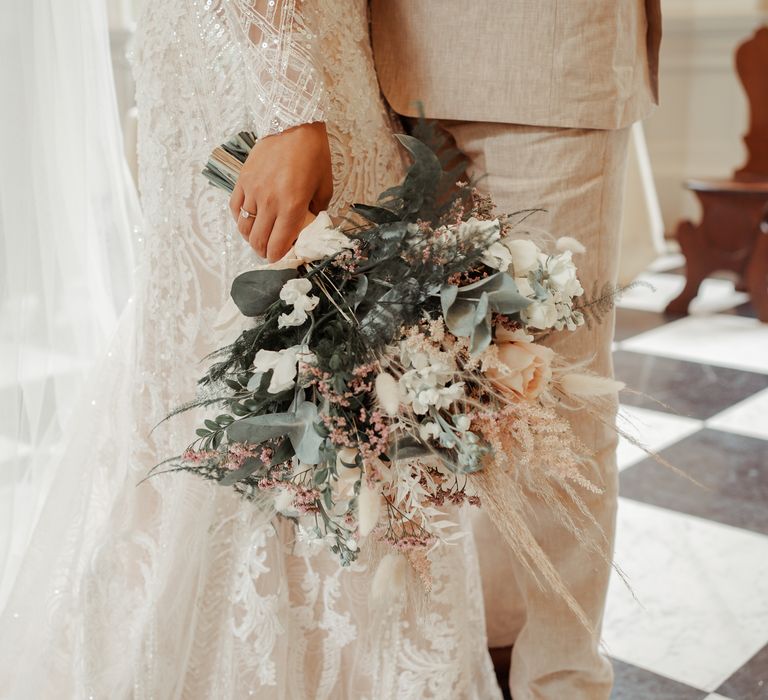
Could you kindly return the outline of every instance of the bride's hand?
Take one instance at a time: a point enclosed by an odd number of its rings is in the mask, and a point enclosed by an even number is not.
[[[278,260],[289,250],[302,228],[308,210],[315,214],[327,208],[333,191],[333,184],[330,151],[325,123],[316,122],[295,127],[257,141],[246,160],[230,200],[230,208],[241,234],[257,253],[271,262]],[[257,216],[244,218],[241,214],[241,208]]]

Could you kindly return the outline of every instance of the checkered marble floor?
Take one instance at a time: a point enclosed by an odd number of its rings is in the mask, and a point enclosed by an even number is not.
[[[640,287],[628,293],[618,306],[615,354],[616,375],[631,388],[622,393],[621,427],[687,474],[695,483],[662,466],[626,440],[619,447],[620,499],[616,562],[628,579],[631,590],[615,575],[610,590],[603,637],[605,652],[613,659],[616,675],[615,700],[768,700],[768,326],[757,322],[746,298],[728,279],[708,279],[688,318],[667,318],[660,312],[682,287],[683,279],[674,260],[641,277],[655,288]]]

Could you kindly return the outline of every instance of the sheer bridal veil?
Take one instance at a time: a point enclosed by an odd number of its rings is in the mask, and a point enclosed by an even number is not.
[[[0,90],[3,106],[0,126],[0,400],[0,608],[11,584],[56,463],[57,448],[84,377],[94,361],[104,350],[131,291],[133,270],[133,244],[139,233],[139,212],[135,190],[125,161],[110,57],[105,0],[7,0],[0,5]]]

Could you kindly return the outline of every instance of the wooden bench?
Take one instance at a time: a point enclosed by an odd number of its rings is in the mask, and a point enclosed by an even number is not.
[[[686,260],[686,284],[681,294],[668,304],[666,311],[671,314],[685,314],[704,279],[715,272],[723,270],[735,272],[740,277],[739,288],[749,293],[758,318],[768,323],[768,27],[761,27],[754,36],[740,46],[736,54],[737,71],[748,97],[750,108],[750,128],[744,139],[748,152],[747,163],[729,179],[717,180],[696,179],[687,181],[685,186],[695,193],[702,206],[702,220],[697,225],[686,219],[678,224],[676,236]]]

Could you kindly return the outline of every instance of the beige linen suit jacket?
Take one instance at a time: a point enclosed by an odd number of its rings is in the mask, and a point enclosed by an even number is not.
[[[661,24],[660,0],[371,0],[372,37],[376,67],[383,93],[395,111],[406,116],[416,116],[415,102],[421,101],[429,118],[547,126],[606,129],[622,128],[647,115],[658,99],[657,74]]]

